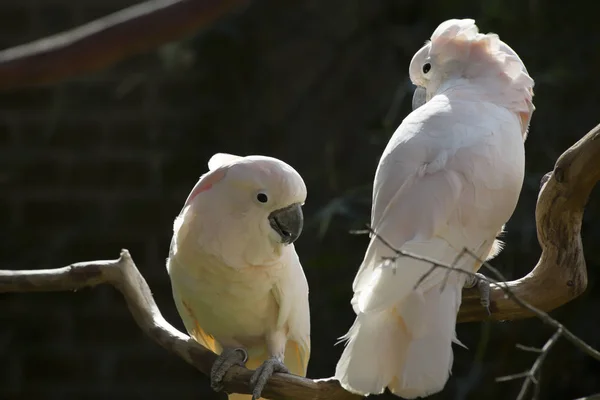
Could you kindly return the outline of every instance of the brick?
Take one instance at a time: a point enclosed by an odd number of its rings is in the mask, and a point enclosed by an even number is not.
[[[68,171],[63,164],[52,161],[42,160],[37,161],[31,160],[24,160],[19,163],[12,162],[8,160],[5,168],[1,162],[0,165],[7,170],[12,171],[14,184],[21,186],[23,185],[49,187],[55,186],[65,178]]]
[[[142,118],[108,118],[104,121],[107,126],[103,135],[103,146],[110,148],[143,148],[149,146],[150,141],[147,134],[147,122]]]
[[[104,124],[101,120],[92,118],[88,119],[72,119],[63,114],[53,127],[49,135],[47,135],[47,144],[53,147],[76,149],[83,149],[96,148],[102,142],[104,129]]]
[[[61,297],[65,297],[66,292],[59,296],[48,293],[37,293],[35,294],[20,295],[20,298],[16,297],[12,300],[25,303],[29,306],[25,312],[18,315],[18,322],[6,323],[6,325],[3,317],[1,326],[12,327],[12,335],[10,343],[10,348],[20,353],[25,352],[34,352],[38,351],[36,344],[41,337],[46,341],[52,342],[57,347],[62,343],[68,340],[70,333],[71,323],[70,309],[55,307],[60,303]],[[73,297],[71,293],[69,297]],[[17,315],[13,315],[16,319]]]
[[[43,240],[43,238],[39,231],[31,229],[22,229],[20,230],[16,230],[8,234],[2,234],[0,242],[0,252],[3,256],[2,261],[6,266],[2,268],[17,269],[30,267],[24,259],[28,255],[32,255],[32,243],[38,243],[39,240]]]
[[[40,36],[54,34],[72,28],[76,25],[74,16],[73,9],[65,4],[46,4],[42,3],[38,5],[38,21],[37,19],[36,28]]]
[[[32,352],[25,356],[23,362],[23,370],[24,386],[44,384],[59,382],[86,383],[91,384],[95,382],[97,371],[97,354],[89,353],[85,353],[78,351],[67,354],[52,351],[50,346],[46,352]]]
[[[137,229],[145,230],[157,230],[158,226],[157,221],[167,221],[175,218],[180,206],[176,205],[174,201],[166,203],[165,199],[159,198],[150,198],[142,201],[134,200],[119,202],[114,205],[114,210],[120,223],[126,226],[133,226]]]
[[[40,227],[44,226],[53,227],[76,227],[98,215],[100,211],[98,204],[80,201],[74,201],[67,198],[58,200],[48,200],[41,197],[36,200],[29,200],[25,203],[23,211],[23,216],[25,223],[35,227]]]
[[[201,175],[208,170],[207,164],[208,158],[204,159],[197,157],[193,157],[193,153],[187,156],[183,150],[175,157],[165,160],[162,171],[164,182],[167,182],[169,186],[185,192],[184,196],[187,196]]]
[[[0,382],[4,382],[0,387],[0,398],[7,399],[17,398],[16,394],[22,386],[21,362],[20,357],[16,354],[8,355],[0,353],[0,355],[4,361],[0,365]]]
[[[55,89],[48,87],[44,87],[40,88],[20,88],[19,90],[0,92],[0,109],[4,112],[9,111],[30,110],[49,110],[55,102]]]
[[[105,82],[80,81],[67,84],[66,93],[66,108],[71,111],[92,110],[96,113],[112,109],[127,110],[142,108],[144,103],[144,87],[137,86],[133,89],[125,92],[119,91],[117,83],[109,84]]]
[[[31,19],[28,7],[20,4],[16,5],[2,5],[1,11],[2,15],[2,22],[0,25],[0,36],[11,35],[24,35],[28,34],[31,27]]]
[[[189,107],[195,108],[199,111],[206,112],[212,108],[217,109],[211,102],[202,101],[201,93],[206,91],[206,86],[201,79],[168,79],[158,86],[158,98],[164,106],[171,107],[179,109]]]
[[[78,189],[89,187],[113,190],[121,188],[141,188],[146,187],[149,178],[148,173],[147,166],[144,162],[131,160],[108,159],[104,161],[99,157],[95,160],[81,160],[73,165],[69,171],[68,184],[78,187]]]
[[[17,120],[16,125],[18,126],[19,134],[18,140],[20,145],[27,147],[34,145],[38,146],[45,143],[48,139],[48,131],[49,127],[48,118],[43,114],[18,113],[22,115]]]
[[[0,224],[8,228],[12,228],[14,223],[13,212],[14,207],[12,201],[5,198],[0,197]]]
[[[16,137],[17,133],[14,121],[10,118],[0,118],[0,147],[7,147],[12,145],[16,143]]]
[[[129,314],[126,304],[119,305],[120,310],[113,314],[112,310],[104,314],[99,314],[97,308],[89,310],[87,315],[78,315],[73,324],[73,339],[75,348],[89,348],[106,346],[109,347],[123,347],[130,346],[139,341],[137,334],[139,330],[133,321],[133,317]],[[131,335],[133,331],[136,335]]]
[[[116,64],[106,71],[111,77],[125,77],[128,81],[121,82],[124,85],[135,85],[144,83],[148,79],[154,79],[154,74],[160,67],[157,52],[153,51],[145,53],[134,55]]]
[[[194,153],[198,156],[197,152],[199,148],[205,148],[209,149],[218,145],[220,139],[214,135],[205,135],[201,133],[210,131],[216,119],[214,114],[207,113],[203,110],[197,112],[193,115],[169,115],[162,118],[155,124],[158,133],[157,138],[157,145],[164,147],[177,149],[178,157],[185,156],[187,152]]]
[[[159,384],[163,384],[167,383],[175,385],[179,383],[185,384],[188,379],[194,379],[200,382],[198,385],[207,384],[209,380],[184,361],[148,340],[134,353],[126,353],[118,358],[115,370],[115,377],[117,382],[140,381],[153,382]],[[165,369],[167,369],[173,374],[167,379],[165,379]]]

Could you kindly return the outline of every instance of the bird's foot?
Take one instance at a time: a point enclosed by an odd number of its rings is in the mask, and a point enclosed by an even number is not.
[[[264,362],[254,373],[250,380],[250,386],[252,390],[252,400],[255,400],[260,398],[263,389],[270,377],[275,373],[289,373],[288,369],[279,359],[275,357],[271,357]]]
[[[246,350],[239,348],[225,348],[212,365],[210,377],[212,389],[218,392],[222,390],[223,386],[222,382],[228,370],[234,365],[244,366],[248,358]]]
[[[490,284],[487,280],[485,276],[479,273],[476,273],[476,276],[469,276],[465,285],[466,288],[471,288],[477,286],[480,294],[480,300],[481,304],[486,310],[489,316],[491,314],[489,307],[490,305]]]

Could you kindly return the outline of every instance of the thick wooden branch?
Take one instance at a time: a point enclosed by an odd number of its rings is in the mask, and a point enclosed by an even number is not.
[[[129,56],[151,50],[156,47],[197,31],[200,27],[204,27],[248,0],[152,0],[125,9],[68,31],[0,52],[0,91],[26,86],[54,83],[81,74],[96,71],[107,67]]]
[[[45,270],[22,270],[18,271],[0,270],[0,293],[23,292],[42,292],[76,290],[104,283],[112,285],[121,292],[135,321],[146,334],[163,347],[177,355],[208,376],[213,363],[218,358],[216,354],[200,345],[191,338],[175,328],[164,319],[153,298],[146,282],[135,265],[128,251],[123,249],[118,260],[95,261],[76,263],[62,268]],[[303,400],[356,400],[362,397],[345,392],[336,380],[324,380],[316,381],[292,375],[275,374],[269,381],[263,392],[263,396],[270,399]],[[234,366],[228,372],[224,380],[225,391],[251,395],[249,383],[252,372],[245,368]]]
[[[511,291],[522,300],[543,311],[550,311],[574,299],[585,291],[587,284],[587,272],[580,233],[584,209],[592,190],[600,178],[600,125],[598,125],[559,157],[552,172],[544,177],[536,208],[536,219],[538,239],[542,249],[541,257],[532,271],[521,279],[508,282]],[[530,310],[525,309],[508,297],[500,287],[493,287],[491,293],[491,318],[497,320],[514,320],[533,316]],[[475,288],[463,291],[463,301],[458,317],[458,322],[478,321],[488,317],[479,302],[479,293]]]

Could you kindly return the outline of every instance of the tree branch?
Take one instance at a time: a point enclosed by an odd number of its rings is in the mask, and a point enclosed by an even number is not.
[[[531,272],[522,278],[506,283],[513,293],[524,302],[544,311],[550,311],[574,299],[585,291],[587,284],[587,272],[580,233],[584,208],[594,187],[600,178],[600,125],[598,125],[559,157],[552,172],[544,177],[536,208],[536,220],[538,240],[542,249],[542,254],[537,264]],[[490,293],[490,304],[491,318],[497,320],[512,320],[530,317],[534,314],[506,295],[502,288],[494,286]],[[477,321],[487,318],[487,312],[480,306],[479,294],[476,289],[468,289],[463,292],[463,299],[457,322]]]
[[[62,268],[42,270],[22,270],[18,271],[0,270],[0,293],[23,292],[42,292],[76,290],[105,283],[114,286],[122,293],[133,317],[141,329],[151,338],[166,349],[177,355],[209,377],[211,367],[218,355],[200,345],[196,341],[176,329],[165,320],[152,297],[150,289],[140,273],[127,250],[123,250],[118,260],[105,260],[76,263]],[[336,380],[324,380],[316,381],[288,374],[275,374],[269,381],[263,392],[263,397],[274,399],[304,400],[308,399],[321,400],[359,400],[361,396],[351,394],[342,389]],[[233,366],[224,379],[225,391],[246,394],[251,394],[249,383],[252,372],[243,367]]]
[[[0,91],[25,86],[54,83],[81,74],[103,69],[129,56],[147,51],[196,31],[201,27],[207,26],[237,6],[247,2],[247,0],[151,0],[122,10],[68,31],[16,47],[0,51]]]
[[[517,319],[535,315],[558,330],[547,343],[544,355],[561,335],[591,356],[600,360],[600,353],[590,347],[545,313],[575,298],[585,290],[587,279],[580,233],[583,210],[592,189],[600,177],[600,140],[596,140],[600,132],[599,124],[559,158],[552,173],[547,175],[538,199],[536,214],[538,237],[543,251],[538,264],[528,275],[516,281],[504,282],[488,279],[492,283],[490,308],[493,319],[506,320]],[[121,291],[136,322],[144,332],[158,343],[209,376],[216,355],[173,327],[164,319],[152,297],[149,287],[139,272],[127,250],[123,250],[119,259],[78,263],[60,269],[9,271],[0,269],[0,293],[73,290],[108,283]],[[357,400],[362,397],[346,392],[335,379],[313,380],[285,374],[275,374],[266,385],[263,396],[270,399]],[[225,375],[224,384],[226,392],[250,394],[249,381],[252,373],[245,368],[235,366]],[[459,314],[459,322],[482,320],[488,317],[474,290],[467,290]],[[538,374],[545,356],[538,359],[530,371],[519,376],[530,378]],[[427,260],[437,267],[453,270],[454,266],[439,265],[435,260]],[[487,263],[486,267],[502,279],[501,274]],[[524,384],[525,390],[534,380],[528,379]],[[400,256],[422,257],[398,252]]]

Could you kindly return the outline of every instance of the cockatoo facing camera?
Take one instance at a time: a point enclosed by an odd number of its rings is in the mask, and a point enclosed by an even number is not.
[[[524,142],[534,108],[532,101],[534,83],[517,54],[494,34],[480,34],[474,21],[453,19],[443,22],[434,32],[430,41],[414,55],[409,68],[411,81],[418,86],[413,101],[413,110],[399,126],[384,151],[375,175],[371,225],[374,231],[361,266],[354,280],[352,304],[357,318],[345,337],[347,344],[337,366],[335,376],[346,390],[365,395],[382,393],[386,387],[394,394],[409,399],[426,396],[441,391],[449,378],[453,357],[451,343],[455,340],[455,326],[463,286],[476,284],[464,274],[452,272],[444,285],[446,270],[437,268],[418,285],[418,281],[430,268],[432,264],[405,257],[389,262],[384,259],[396,255],[377,235],[399,249],[438,260],[443,263],[475,273],[482,263],[462,250],[469,249],[482,260],[493,258],[500,250],[500,243],[496,239],[515,209],[524,178]]]
[[[213,156],[209,162],[209,172],[203,175],[190,194],[174,224],[174,230],[167,267],[177,308],[188,332],[196,341],[220,355],[212,368],[211,383],[216,390],[220,390],[223,377],[231,365],[246,363],[247,368],[256,370],[252,380],[254,398],[258,398],[264,385],[273,372],[288,372],[305,377],[310,351],[310,325],[307,281],[293,244],[301,233],[303,225],[302,206],[306,198],[306,187],[301,177],[292,167],[277,159],[260,156],[241,157],[221,153]],[[231,394],[229,399],[247,399],[249,395]]]

